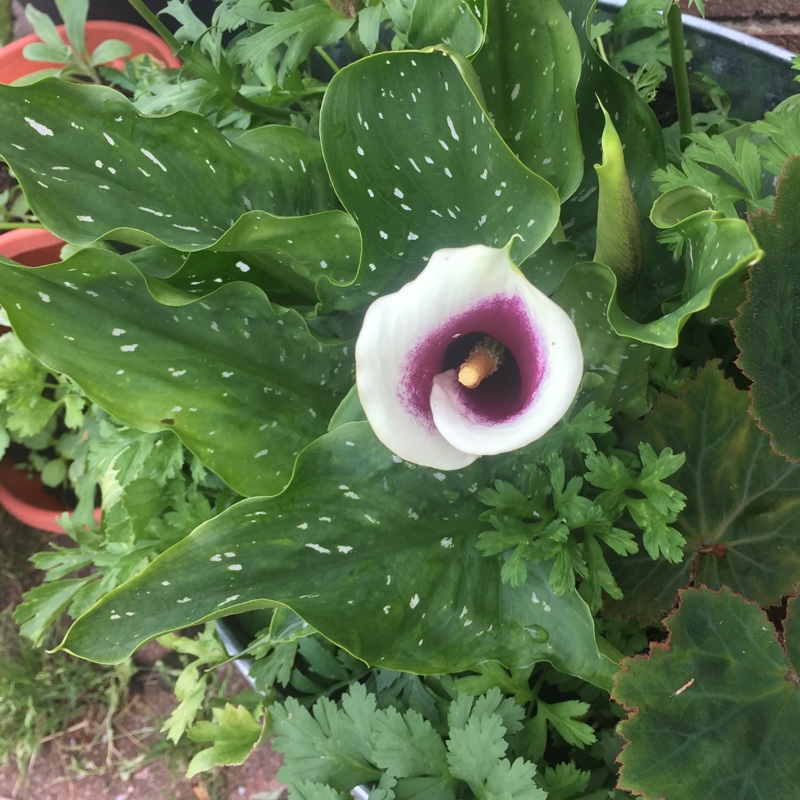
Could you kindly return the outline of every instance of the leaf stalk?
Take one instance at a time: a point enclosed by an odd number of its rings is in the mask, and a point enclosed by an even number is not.
[[[670,7],[667,16],[671,62],[672,66],[678,116],[678,121],[682,144],[685,145],[685,138],[693,132],[691,104],[688,75],[685,53],[685,43],[681,11],[679,3],[675,0]]]

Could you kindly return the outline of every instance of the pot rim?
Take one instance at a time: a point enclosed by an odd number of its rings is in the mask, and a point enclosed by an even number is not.
[[[712,37],[722,39],[758,51],[764,55],[785,62],[787,66],[790,66],[795,55],[792,51],[750,35],[701,17],[684,14],[682,16],[684,27]],[[597,9],[612,12],[618,12],[628,0],[598,0]]]
[[[94,40],[92,47],[110,38],[122,39],[132,47],[132,56],[147,53],[158,59],[168,68],[179,68],[182,63],[172,51],[171,47],[153,31],[132,23],[113,20],[88,20],[85,24],[85,32]],[[23,50],[29,44],[42,41],[34,32],[19,38],[0,48],[0,82],[9,84],[38,71],[59,66],[48,62],[29,61],[23,57]],[[66,27],[62,24],[55,26],[60,35],[66,42]],[[12,67],[21,61],[25,66],[24,72]],[[4,77],[2,73],[8,70],[14,77]]]

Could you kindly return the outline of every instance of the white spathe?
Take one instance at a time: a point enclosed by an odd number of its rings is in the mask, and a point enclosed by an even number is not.
[[[368,309],[356,345],[356,382],[361,405],[377,437],[396,455],[415,464],[446,470],[464,468],[480,456],[506,452],[525,446],[547,432],[567,412],[582,380],[583,362],[580,340],[568,314],[530,283],[510,260],[509,250],[478,245],[434,251],[422,274],[395,293],[378,298]],[[506,347],[501,367],[473,390],[458,383],[458,370],[476,342],[487,336]]]

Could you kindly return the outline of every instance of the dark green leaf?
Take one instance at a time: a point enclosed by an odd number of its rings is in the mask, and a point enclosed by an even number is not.
[[[800,460],[800,226],[797,219],[800,206],[800,155],[788,159],[779,183],[773,213],[761,212],[750,217],[751,227],[766,255],[761,263],[752,266],[747,288],[747,298],[735,323],[737,343],[741,351],[738,364],[753,382],[751,388],[752,412],[761,427],[769,433],[775,450],[794,460]]]
[[[105,250],[83,250],[64,263],[32,270],[0,261],[0,299],[22,341],[48,366],[70,375],[93,401],[124,422],[145,431],[172,430],[206,464],[241,494],[271,494],[288,484],[296,452],[326,429],[327,421],[352,380],[348,347],[320,345],[296,311],[275,311],[260,289],[242,282],[227,285],[203,299],[169,307],[153,300],[140,273],[124,259]]]
[[[245,500],[197,529],[194,534],[156,560],[143,574],[111,594],[71,628],[64,647],[88,658],[112,661],[126,657],[141,642],[187,623],[273,603],[286,604],[327,637],[370,664],[425,673],[459,671],[486,660],[498,660],[510,667],[527,666],[542,659],[604,687],[616,664],[598,653],[591,617],[584,602],[573,593],[557,597],[548,584],[546,565],[531,566],[528,581],[515,589],[500,582],[501,557],[483,557],[474,545],[482,526],[477,519],[482,508],[472,490],[486,481],[483,461],[460,473],[434,472],[400,462],[377,443],[366,423],[346,424],[318,440],[300,455],[291,487],[277,497]]]
[[[479,98],[474,93],[474,75],[469,64],[440,51],[386,53],[365,58],[341,70],[332,80],[322,106],[320,123],[323,151],[334,189],[361,229],[363,248],[358,277],[344,298],[339,288],[332,287],[329,302],[355,307],[416,277],[436,249],[476,244],[503,247],[515,233],[519,236],[512,248],[518,264],[547,240],[558,219],[558,195],[551,185],[530,171],[514,156],[488,118]]]
[[[670,635],[667,645],[653,645],[649,656],[627,660],[616,681],[614,695],[629,711],[628,719],[618,726],[627,743],[618,759],[622,765],[619,786],[635,793],[670,800],[707,800],[711,798],[735,798],[743,800],[770,800],[793,797],[800,782],[800,762],[796,757],[800,743],[800,693],[797,686],[798,664],[792,664],[776,639],[775,630],[761,609],[724,588],[719,592],[704,590],[681,592],[681,606],[666,622]]]
[[[647,622],[673,606],[677,589],[692,582],[716,588],[725,585],[764,606],[779,603],[781,596],[792,591],[800,571],[800,549],[797,536],[797,515],[800,508],[800,467],[771,452],[769,440],[746,412],[749,397],[724,378],[714,363],[703,369],[696,379],[687,383],[678,399],[662,397],[642,422],[630,425],[630,437],[647,442],[657,450],[666,447],[685,453],[686,463],[669,482],[687,497],[686,505],[674,526],[686,540],[684,563],[652,562],[642,553],[619,560],[611,558],[613,572],[625,594],[623,602],[608,604],[614,614],[634,615]]]

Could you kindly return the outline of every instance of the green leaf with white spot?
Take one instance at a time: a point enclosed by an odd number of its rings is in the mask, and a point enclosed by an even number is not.
[[[562,200],[572,195],[580,183],[583,173],[583,154],[578,128],[576,92],[581,70],[581,50],[579,41],[567,15],[557,0],[540,0],[528,3],[510,3],[505,0],[490,0],[487,11],[489,23],[487,40],[473,63],[481,82],[487,106],[498,130],[508,145],[523,163],[558,189]]]
[[[609,309],[616,300],[616,279],[608,266],[584,262],[571,268],[552,297],[572,318],[581,341],[585,370],[581,393],[587,402],[594,401],[598,407],[604,407],[636,417],[646,412],[648,405],[647,395],[652,348],[648,344],[618,333],[609,320]]]
[[[163,269],[165,256],[162,248],[135,256],[137,266],[148,275],[163,278],[171,289],[177,288],[191,297],[203,296],[230,282],[247,281],[260,287],[276,302],[286,305],[301,303],[312,304],[316,301],[316,284],[324,277],[342,283],[350,282],[356,274],[360,249],[360,235],[351,217],[339,211],[332,211],[300,217],[279,217],[260,211],[252,211],[241,217],[211,248],[180,255],[173,271]],[[154,282],[150,287],[156,297],[161,297],[161,282]]]
[[[256,209],[283,216],[303,215],[333,209],[335,204],[317,142],[296,128],[269,125],[241,135],[235,144],[218,132],[208,120],[183,111],[166,117],[144,117],[123,95],[106,87],[79,85],[53,79],[22,87],[0,86],[0,153],[18,177],[34,213],[56,235],[73,243],[88,244],[104,237],[141,243],[164,243],[177,249],[191,251],[211,246],[246,212]]]
[[[514,669],[541,660],[605,688],[617,664],[598,652],[590,610],[576,593],[556,597],[548,583],[549,564],[532,566],[527,581],[515,588],[501,582],[502,557],[484,557],[476,547],[482,507],[472,490],[486,481],[484,460],[459,473],[440,473],[401,462],[378,443],[366,422],[344,425],[314,442],[300,455],[291,485],[277,497],[246,499],[205,524],[150,565],[144,572],[110,594],[73,625],[62,646],[84,657],[101,661],[122,660],[143,642],[166,631],[227,614],[278,604],[288,606],[318,631],[369,664],[419,673],[457,672],[484,661],[497,660]]]
[[[468,0],[457,0],[447,3],[432,3],[427,0],[415,2],[412,11],[407,37],[413,47],[418,48],[443,44],[465,57],[473,56],[482,45],[484,33],[483,25],[474,12]],[[480,15],[486,20],[485,7]]]
[[[680,303],[661,316],[647,322],[640,322],[624,312],[617,298],[617,278],[608,266],[591,262],[578,264],[568,271],[553,297],[572,317],[576,324],[584,352],[585,369],[593,375],[584,379],[583,389],[588,398],[615,410],[623,410],[636,417],[646,410],[649,352],[633,343],[669,348],[676,348],[681,330],[692,315],[709,307],[717,291],[750,264],[758,260],[762,254],[745,221],[725,218],[717,212],[708,211],[695,214],[679,223],[674,230],[687,241],[684,284]]]
[[[693,186],[683,186],[668,190],[654,203],[650,216],[651,220],[655,226],[661,229],[667,229],[679,224],[684,220],[696,213],[714,210],[713,195],[702,187],[691,185]]]
[[[30,270],[0,259],[0,301],[21,341],[48,367],[70,375],[93,401],[122,421],[144,431],[173,430],[193,453],[235,489],[245,495],[274,494],[289,482],[296,453],[325,431],[329,419],[352,382],[352,357],[347,344],[325,345],[317,341],[297,312],[274,308],[260,289],[246,282],[232,283],[201,299],[180,298],[182,304],[164,305],[152,297],[142,276],[126,259],[104,250],[88,249],[57,265]]]
[[[519,265],[520,269],[530,282],[545,294],[552,295],[569,269],[576,264],[576,248],[573,242],[564,240],[558,241],[552,238],[523,263]]]
[[[644,323],[633,320],[614,302],[609,308],[609,320],[619,333],[666,348],[677,347],[679,333],[690,316],[711,306],[716,293],[750,265],[758,261],[763,255],[745,220],[725,218],[721,213],[709,210],[693,214],[678,223],[670,230],[684,241],[683,284],[680,295],[664,308],[669,312],[650,322]]]
[[[513,245],[513,258],[518,264],[546,241],[558,221],[559,201],[556,189],[517,160],[492,124],[472,87],[475,76],[468,63],[442,51],[420,52],[408,51],[373,55],[343,69],[332,79],[322,105],[320,124],[323,153],[337,195],[360,227],[363,245],[358,277],[343,298],[340,288],[331,286],[326,298],[332,305],[353,308],[416,277],[436,249],[476,244],[503,247],[515,233],[520,237]]]

